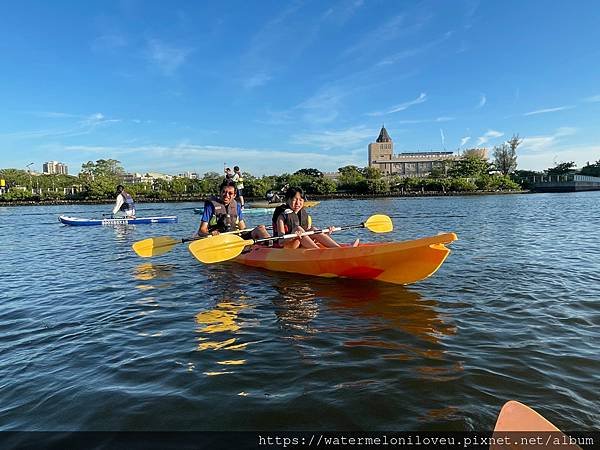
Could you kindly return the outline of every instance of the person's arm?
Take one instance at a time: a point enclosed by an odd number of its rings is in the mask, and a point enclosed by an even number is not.
[[[277,227],[276,231],[278,236],[281,236],[285,234],[285,227],[283,219],[283,215],[280,215],[278,218],[276,223]]]
[[[204,206],[203,214],[202,214],[200,226],[198,232],[198,234],[208,234],[208,224],[212,215],[213,215],[214,209],[212,203],[208,202],[206,202]]]
[[[237,210],[238,222],[237,226],[239,230],[242,230],[246,228],[245,222],[244,220],[243,211],[240,204],[238,202],[237,206]]]
[[[115,205],[113,209],[112,214],[116,214],[120,209],[123,203],[123,196],[120,194],[118,194],[116,200]]]

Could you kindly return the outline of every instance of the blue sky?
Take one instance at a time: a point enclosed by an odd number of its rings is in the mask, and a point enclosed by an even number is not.
[[[375,139],[383,123],[394,141],[395,152],[463,149],[501,144],[517,132],[525,140],[518,152],[519,169],[541,170],[572,159],[580,166],[600,159],[600,3],[593,1],[562,2],[540,1],[387,1],[365,0],[331,1],[106,1],[83,2],[67,1],[0,2],[0,168],[23,168],[32,161],[39,172],[44,161],[57,160],[68,164],[70,173],[78,173],[83,162],[105,158],[119,159],[127,171],[168,173],[222,171],[224,163],[258,175],[283,173],[309,167],[331,172],[347,164],[367,166],[367,145]]]

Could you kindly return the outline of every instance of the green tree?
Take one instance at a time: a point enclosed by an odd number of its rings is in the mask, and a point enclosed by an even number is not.
[[[488,173],[490,166],[489,162],[480,156],[472,155],[464,156],[461,159],[457,160],[448,172],[451,177],[458,178],[474,178]]]
[[[378,179],[382,177],[382,174],[379,168],[371,167],[366,167],[359,171],[366,179],[374,180]]]
[[[331,180],[324,177],[314,178],[313,179],[310,184],[310,190],[312,194],[321,195],[325,195],[330,194],[336,191],[336,186],[335,182]]]
[[[514,135],[511,139],[502,145],[494,147],[494,167],[504,175],[507,175],[517,169],[517,157],[516,150],[522,141],[518,135]]]
[[[547,175],[565,175],[577,172],[576,171],[576,163],[572,161],[570,162],[560,163],[553,167],[546,170]]]
[[[180,196],[187,192],[187,186],[186,179],[184,178],[176,177],[171,180],[169,188],[169,191],[174,194]]]
[[[201,189],[204,194],[211,195],[215,195],[219,193],[219,188],[224,178],[221,174],[216,172],[212,171],[204,174],[204,175],[201,181]]]
[[[357,184],[365,178],[358,167],[353,165],[349,165],[339,168],[338,171],[341,174],[338,178],[338,184],[340,189],[349,190],[351,191],[355,189]]]
[[[322,178],[324,174],[320,171],[316,169],[312,168],[304,168],[306,169],[301,169],[295,172],[294,175],[304,175],[310,177]]]
[[[86,163],[82,164],[82,172],[93,175],[95,177],[106,177],[117,178],[122,176],[125,172],[119,161],[114,159],[100,159],[95,162],[89,161]]]
[[[583,175],[589,176],[600,177],[600,159],[593,164],[590,165],[589,163],[581,169],[580,173]]]

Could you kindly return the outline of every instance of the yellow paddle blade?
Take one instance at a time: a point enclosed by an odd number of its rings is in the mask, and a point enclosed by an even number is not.
[[[181,243],[181,240],[176,239],[166,236],[162,236],[160,237],[150,238],[139,241],[133,244],[132,247],[135,252],[138,256],[147,258],[154,256],[158,256],[168,252],[177,244]]]
[[[190,244],[188,248],[192,255],[201,262],[209,264],[228,260],[238,256],[247,245],[251,245],[255,242],[252,240],[244,240],[239,236],[232,234],[221,234],[204,239],[195,241]]]
[[[393,229],[393,224],[389,216],[380,214],[376,214],[368,218],[366,222],[364,222],[364,226],[371,231],[377,233],[382,233],[391,232]]]

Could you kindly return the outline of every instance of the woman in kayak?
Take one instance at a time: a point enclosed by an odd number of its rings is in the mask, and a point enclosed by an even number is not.
[[[308,248],[318,248],[320,244],[325,247],[332,248],[341,246],[327,234],[317,234],[309,236],[300,236],[303,232],[316,230],[311,223],[311,218],[303,207],[305,199],[303,190],[298,187],[290,187],[286,192],[285,198],[286,204],[277,207],[273,215],[273,229],[276,236],[295,233],[299,236],[296,239],[280,240],[279,245],[285,248],[290,248],[294,249],[299,247]],[[330,234],[334,227],[329,228]]]
[[[123,185],[118,185],[116,189],[117,196],[116,200],[115,205],[112,212],[113,216],[118,216],[122,215],[127,218],[135,218],[135,205],[133,200],[131,196],[125,189]]]
[[[199,236],[216,235],[237,230],[244,230],[246,227],[243,216],[243,211],[240,205],[235,199],[236,193],[235,182],[232,180],[226,180],[221,184],[220,191],[220,197],[215,197],[205,202],[203,213],[198,233]],[[270,237],[263,224],[254,228],[249,235],[254,239],[266,238]]]

